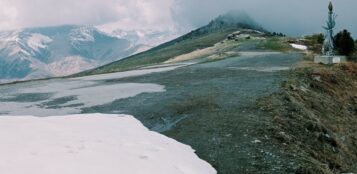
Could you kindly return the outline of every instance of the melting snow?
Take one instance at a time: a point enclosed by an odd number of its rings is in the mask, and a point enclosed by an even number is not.
[[[1,173],[16,174],[91,174],[169,174],[216,174],[215,169],[206,162],[198,158],[191,147],[180,143],[174,140],[157,133],[150,131],[132,116],[124,115],[114,115],[92,114],[90,115],[71,115],[59,117],[51,117],[41,118],[28,116],[22,117],[16,117],[6,116],[0,117],[0,169]]]
[[[165,87],[161,85],[148,83],[106,83],[102,81],[107,80],[118,79],[126,77],[137,76],[153,73],[163,72],[173,70],[180,67],[190,65],[188,64],[174,64],[167,67],[150,67],[150,69],[145,69],[123,72],[90,76],[71,79],[61,79],[20,84],[14,86],[9,89],[6,86],[0,87],[0,99],[5,100],[0,102],[0,114],[19,115],[27,115],[29,114],[39,116],[59,115],[68,114],[76,114],[81,113],[82,108],[90,107],[107,104],[119,99],[129,98],[144,93],[165,92]],[[42,95],[40,93],[51,94],[48,99],[44,99],[40,101],[30,102],[12,101],[10,100],[20,94],[33,94]],[[56,99],[66,98],[71,97],[70,101],[64,103],[56,104],[54,108],[46,107],[45,103],[50,102]]]
[[[307,46],[303,45],[295,44],[290,44],[293,48],[301,50],[307,50]]]
[[[8,93],[0,94],[0,97],[5,98],[12,98],[18,94],[29,94],[41,92],[42,93],[49,93],[54,95],[50,99],[36,102],[1,102],[0,107],[0,111],[3,113],[7,113],[13,115],[26,115],[30,112],[32,115],[41,116],[71,114],[80,113],[82,107],[91,107],[110,103],[116,100],[132,97],[142,93],[165,92],[164,86],[155,84],[133,83],[121,83],[109,85],[107,84],[102,84],[91,81],[59,81],[51,83],[35,85],[15,91],[13,93]],[[43,103],[51,101],[55,99],[66,97],[70,97],[75,96],[73,100],[63,104],[57,104],[55,109],[49,108],[42,106]]]

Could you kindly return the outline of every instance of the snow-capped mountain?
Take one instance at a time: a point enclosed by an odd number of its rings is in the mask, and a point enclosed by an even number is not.
[[[141,30],[128,30],[116,29],[109,33],[111,35],[120,38],[129,40],[133,42],[134,44],[139,45],[143,45],[149,47],[153,47],[176,38],[179,36],[178,32],[169,31],[165,31]]]
[[[134,31],[116,30],[110,33],[106,33],[94,27],[84,26],[61,26],[55,27],[34,28],[12,31],[0,31],[0,82],[58,76],[64,76],[100,66],[146,50],[158,45],[174,37],[169,37],[170,33],[156,32]]]

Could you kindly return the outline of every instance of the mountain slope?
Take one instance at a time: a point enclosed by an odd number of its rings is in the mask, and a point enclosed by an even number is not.
[[[240,29],[251,29],[263,31],[265,30],[260,26],[252,19],[247,15],[243,13],[230,12],[224,15],[220,16],[213,20],[207,25],[178,38],[147,51],[115,62],[109,64],[98,68],[77,74],[77,76],[106,73],[129,70],[144,66],[165,62],[171,58],[197,50],[209,47],[223,40],[230,34]]]
[[[18,80],[39,78],[68,75],[97,67],[120,59],[148,49],[155,45],[146,45],[141,42],[135,40],[134,34],[131,35],[134,37],[121,37],[117,35],[108,34],[101,31],[95,27],[83,26],[69,26],[34,28],[12,31],[0,31],[0,81],[4,82]],[[151,37],[151,34],[146,37],[145,32],[140,38],[145,38]],[[158,44],[161,41],[157,40]]]

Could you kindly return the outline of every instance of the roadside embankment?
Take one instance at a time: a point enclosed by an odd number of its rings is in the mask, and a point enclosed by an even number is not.
[[[269,130],[277,143],[281,144],[287,153],[300,160],[300,166],[296,173],[344,173],[357,172],[357,63],[350,62],[345,64],[329,66],[320,65],[303,62],[299,67],[291,71],[288,80],[283,83],[281,91],[263,99],[259,103],[262,108],[270,113],[271,117],[271,124],[269,125]]]

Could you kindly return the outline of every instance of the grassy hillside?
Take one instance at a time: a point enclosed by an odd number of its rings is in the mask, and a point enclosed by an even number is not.
[[[198,49],[206,48],[212,46],[216,43],[224,39],[231,33],[236,29],[230,28],[223,31],[217,31],[212,33],[208,33],[200,34],[194,31],[184,36],[172,41],[159,46],[150,50],[121,60],[98,68],[93,70],[88,71],[78,74],[79,76],[106,73],[129,70],[148,65],[151,65],[163,62],[171,58],[184,54],[189,53]]]
[[[185,35],[174,40],[161,45],[150,50],[112,63],[104,66],[75,75],[76,76],[80,76],[96,74],[107,73],[130,70],[138,68],[149,65],[153,65],[164,62],[170,59],[180,55],[189,53],[199,49],[210,47],[219,42],[225,39],[230,34],[240,29],[252,29],[256,30],[265,31],[265,30],[246,14],[236,13],[227,13],[226,15],[222,15],[211,21],[208,25],[204,26]]]

